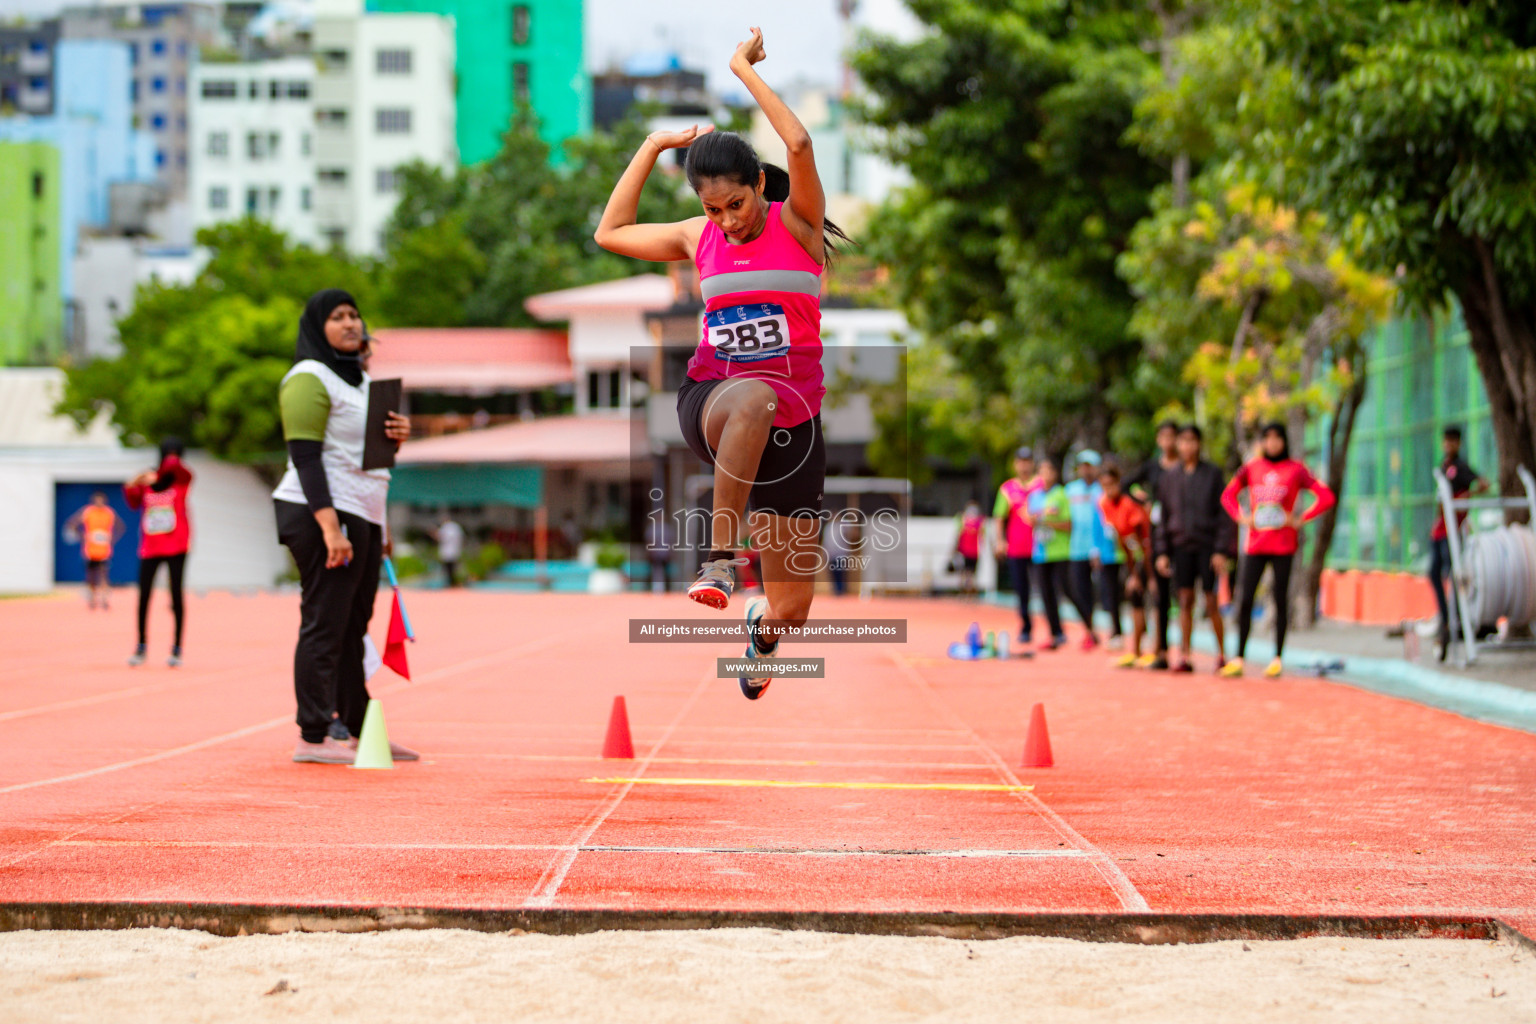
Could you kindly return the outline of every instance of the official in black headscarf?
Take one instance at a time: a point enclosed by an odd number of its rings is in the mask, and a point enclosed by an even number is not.
[[[350,764],[368,700],[363,664],[364,642],[378,586],[382,556],[388,552],[386,509],[389,471],[362,469],[369,380],[361,362],[368,335],[354,298],[342,289],[325,289],[311,297],[300,319],[294,362],[280,389],[280,409],[290,464],[274,495],[279,538],[292,554],[301,578],[301,628],[295,654],[294,681],[301,736],[292,758],[297,761],[333,764]],[[391,412],[385,433],[398,444],[409,437],[410,423],[407,417]],[[392,744],[396,759],[415,760],[415,752]]]

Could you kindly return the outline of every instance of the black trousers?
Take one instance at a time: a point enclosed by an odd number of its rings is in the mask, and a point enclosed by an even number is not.
[[[1241,565],[1237,656],[1243,659],[1251,628],[1256,592],[1266,567],[1273,566],[1273,599],[1275,604],[1276,658],[1282,654],[1287,631],[1290,605],[1289,588],[1294,555],[1268,555],[1251,553],[1244,556]]]
[[[1032,638],[1033,625],[1030,607],[1031,597],[1031,569],[1034,561],[1029,557],[1009,557],[1008,561],[1014,588],[1017,595],[1020,619],[1020,637],[1022,642],[1029,643]]]
[[[1448,602],[1447,589],[1452,567],[1448,538],[1431,540],[1431,556],[1428,575],[1436,600],[1439,618],[1438,622],[1440,638],[1449,639],[1460,629],[1460,610],[1454,587],[1450,587],[1450,597]]]
[[[142,646],[147,643],[146,636],[147,615],[156,575],[162,563],[167,567],[169,588],[174,619],[174,647],[179,650],[182,644],[184,616],[183,582],[186,552],[176,555],[141,558],[139,568],[139,586],[137,616],[138,644]]]
[[[1111,622],[1111,635],[1115,637],[1123,636],[1122,627],[1121,607],[1124,600],[1124,578],[1123,565],[1117,564],[1102,564],[1099,572],[1100,596],[1101,606],[1109,615]]]
[[[1037,563],[1042,600],[1053,640],[1059,641],[1065,638],[1059,610],[1059,600],[1064,596],[1069,600],[1087,629],[1092,632],[1092,607],[1080,599],[1070,577],[1069,569],[1074,563],[1067,561]]]
[[[1155,580],[1157,586],[1156,607],[1156,652],[1162,654],[1167,652],[1169,625],[1172,609],[1172,600],[1173,582],[1171,577],[1162,575],[1153,565],[1150,571],[1150,579]]]
[[[301,578],[301,622],[294,662],[294,686],[298,709],[296,718],[305,742],[320,742],[326,737],[334,713],[354,737],[360,734],[369,697],[363,667],[364,641],[378,588],[382,556],[382,527],[338,509],[338,517],[354,549],[350,564],[325,569],[327,551],[322,530],[306,505],[279,500],[275,503],[279,540],[291,551]]]

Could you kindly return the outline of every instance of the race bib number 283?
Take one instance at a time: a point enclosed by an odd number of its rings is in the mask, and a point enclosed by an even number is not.
[[[782,306],[771,303],[758,303],[719,309],[707,314],[705,326],[708,339],[718,358],[732,362],[753,362],[786,356],[790,342],[787,317]]]

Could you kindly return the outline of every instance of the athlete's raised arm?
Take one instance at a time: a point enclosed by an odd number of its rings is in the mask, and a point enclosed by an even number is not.
[[[786,146],[790,194],[784,208],[784,223],[817,262],[825,262],[824,233],[826,199],[815,163],[810,136],[798,118],[756,72],[753,65],[765,59],[766,55],[761,29],[753,26],[750,39],[738,45],[730,64],[731,70],[744,84]]]
[[[674,132],[660,131],[653,133],[643,142],[613,190],[594,236],[595,242],[609,251],[634,258],[662,262],[690,259],[705,217],[663,224],[636,224],[639,201],[646,181],[659,155],[667,149],[688,147],[697,136],[713,131],[712,125],[701,129],[695,126],[687,130]]]

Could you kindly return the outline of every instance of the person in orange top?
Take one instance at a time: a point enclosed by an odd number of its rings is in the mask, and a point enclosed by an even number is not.
[[[1150,569],[1151,537],[1151,520],[1145,508],[1122,489],[1121,473],[1115,465],[1107,465],[1099,471],[1098,481],[1103,493],[1100,506],[1106,529],[1114,534],[1124,556],[1124,592],[1131,605],[1132,617],[1132,637],[1130,647],[1112,664],[1122,668],[1134,667],[1140,656],[1140,647],[1146,631],[1145,601],[1149,594],[1155,595],[1155,584]]]
[[[66,537],[81,544],[88,592],[88,606],[92,609],[99,607],[107,611],[108,606],[110,562],[115,544],[126,533],[126,526],[108,504],[106,495],[99,491],[92,494],[91,503],[76,511],[66,522],[64,528]]]

